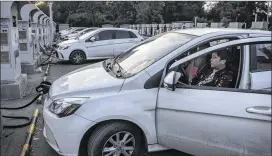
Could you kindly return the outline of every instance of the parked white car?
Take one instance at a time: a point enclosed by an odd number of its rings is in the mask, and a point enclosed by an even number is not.
[[[60,39],[63,40],[66,36],[70,34],[74,34],[85,29],[85,27],[73,27],[72,29],[65,31],[61,33],[60,34]]]
[[[75,39],[91,31],[93,31],[99,28],[93,27],[90,28],[87,28],[75,33],[70,34],[64,37],[64,40]]]
[[[100,59],[111,58],[116,56],[144,40],[142,36],[138,34],[138,32],[134,30],[121,28],[99,28],[99,29],[92,31],[81,36],[77,38],[65,41],[58,44],[57,55],[58,58],[64,60],[70,60],[74,64],[79,64],[83,63],[86,59]]]
[[[117,57],[76,70],[61,77],[53,83],[45,100],[43,112],[44,120],[44,136],[51,147],[61,155],[72,156],[80,155],[97,156],[138,156],[141,151],[150,151],[166,149],[174,149],[194,155],[217,156],[242,155],[271,155],[271,32],[264,31],[229,29],[217,29],[203,28],[201,29],[187,29],[164,33],[151,38],[128,50]],[[190,79],[203,71],[202,67],[211,70],[210,62],[213,66],[217,63],[228,65],[223,69],[233,74],[231,78],[220,77],[219,82],[212,80],[217,84],[228,83],[230,87],[210,86],[199,86],[191,83]],[[227,51],[228,60],[218,55],[222,50]],[[220,70],[214,67],[214,71]]]
[[[68,29],[62,30],[58,33],[63,33],[68,31],[72,29],[74,29],[74,27],[69,27]]]

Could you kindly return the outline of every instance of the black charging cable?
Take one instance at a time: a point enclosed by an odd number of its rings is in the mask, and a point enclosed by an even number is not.
[[[47,94],[49,91],[51,84],[49,81],[42,81],[39,86],[36,87],[36,90],[39,94],[35,96],[35,98],[33,99],[28,103],[22,106],[16,107],[0,107],[0,109],[5,110],[18,110],[29,106],[35,102],[38,98],[44,94]],[[27,122],[22,124],[12,125],[5,125],[2,127],[9,128],[18,128],[26,126],[30,124],[31,122],[31,118],[24,116],[9,116],[3,115],[1,116],[5,118],[16,119],[20,119],[27,120]]]

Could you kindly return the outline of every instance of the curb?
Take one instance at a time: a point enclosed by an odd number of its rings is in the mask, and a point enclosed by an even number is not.
[[[29,127],[28,131],[28,135],[26,139],[25,144],[23,146],[20,156],[24,156],[28,154],[29,148],[31,144],[32,136],[34,132],[36,124],[36,123],[38,116],[39,111],[38,109],[34,109],[36,110],[34,111],[32,121]]]

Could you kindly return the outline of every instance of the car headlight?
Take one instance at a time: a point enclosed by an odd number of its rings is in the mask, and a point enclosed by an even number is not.
[[[53,113],[57,115],[59,117],[63,117],[68,116],[74,113],[88,98],[61,98],[63,99],[58,99],[53,101],[49,106],[49,110]]]
[[[60,50],[64,50],[69,48],[71,46],[64,46],[60,47]]]

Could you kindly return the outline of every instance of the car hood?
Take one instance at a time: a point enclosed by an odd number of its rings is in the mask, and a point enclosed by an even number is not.
[[[100,63],[93,64],[89,66],[84,67],[71,72],[61,77],[54,82],[53,83],[50,89],[50,91],[49,96],[53,98],[57,97],[72,96],[90,96],[93,94],[109,92],[115,92],[115,93],[119,92],[124,81],[124,79],[119,79],[112,76],[108,73],[105,70],[102,65],[102,62],[98,62]]]
[[[78,33],[74,33],[76,34],[69,34],[68,37],[73,37],[78,36]]]
[[[75,43],[78,43],[80,41],[75,39],[70,39],[65,41],[64,41],[60,43],[59,42],[59,46],[68,45]]]

